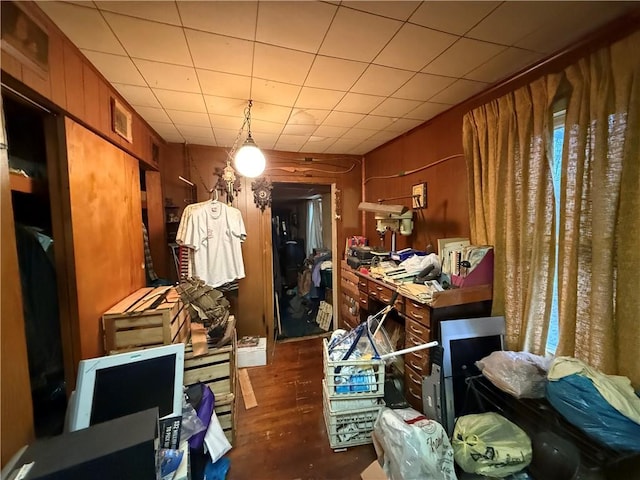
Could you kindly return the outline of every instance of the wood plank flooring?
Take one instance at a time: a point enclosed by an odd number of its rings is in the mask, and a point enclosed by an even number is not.
[[[360,474],[376,457],[373,445],[353,447],[344,452],[336,453],[330,448],[323,419],[322,381],[323,375],[321,337],[293,342],[277,343],[271,365],[248,369],[258,406],[249,410],[245,409],[241,397],[237,403],[236,438],[233,449],[228,455],[231,465],[227,479],[232,480],[338,480],[360,479]]]

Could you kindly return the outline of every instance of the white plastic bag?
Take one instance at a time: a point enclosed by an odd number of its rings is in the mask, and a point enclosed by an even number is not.
[[[481,370],[482,374],[492,382],[495,386],[517,398],[544,398],[546,378],[552,359],[543,357],[525,352],[501,351],[495,351],[488,356],[476,362],[476,366]]]
[[[390,480],[413,480],[418,479],[441,480],[456,480],[453,458],[453,451],[446,433],[442,426],[438,423],[425,417],[419,412],[410,408],[395,410],[383,407],[379,414],[374,427],[375,438],[379,441],[384,451],[384,462],[383,469]]]
[[[466,473],[473,473],[495,478],[501,478],[520,471],[530,464],[532,457],[532,449],[531,442],[527,434],[519,427],[497,413],[489,413],[469,415],[459,417],[455,426],[452,441],[455,461]]]

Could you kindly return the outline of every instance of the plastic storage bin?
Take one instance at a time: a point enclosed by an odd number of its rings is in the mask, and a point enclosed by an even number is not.
[[[338,396],[344,398],[350,396],[354,397],[361,396],[384,396],[385,364],[383,360],[369,359],[345,360],[330,360],[327,339],[323,339],[323,361],[325,381],[329,398]]]

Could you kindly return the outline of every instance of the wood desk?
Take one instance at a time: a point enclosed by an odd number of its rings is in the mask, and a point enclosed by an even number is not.
[[[409,347],[422,344],[439,338],[439,322],[445,320],[490,316],[491,311],[492,293],[492,285],[481,285],[472,287],[449,290],[435,294],[431,304],[424,304],[399,294],[395,303],[395,309],[400,319],[404,324],[404,346]],[[343,261],[341,265],[341,287],[340,328],[352,329],[359,323],[366,320],[367,316],[378,312],[391,301],[392,296],[396,290],[396,286],[354,271]],[[410,353],[404,356],[405,397],[414,409],[423,412],[422,395],[422,378],[430,374],[430,349]]]

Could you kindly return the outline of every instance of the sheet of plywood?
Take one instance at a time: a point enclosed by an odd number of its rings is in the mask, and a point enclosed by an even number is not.
[[[239,369],[238,372],[239,381],[243,398],[245,405],[245,409],[249,410],[250,409],[258,406],[252,386],[249,375],[247,369]]]

